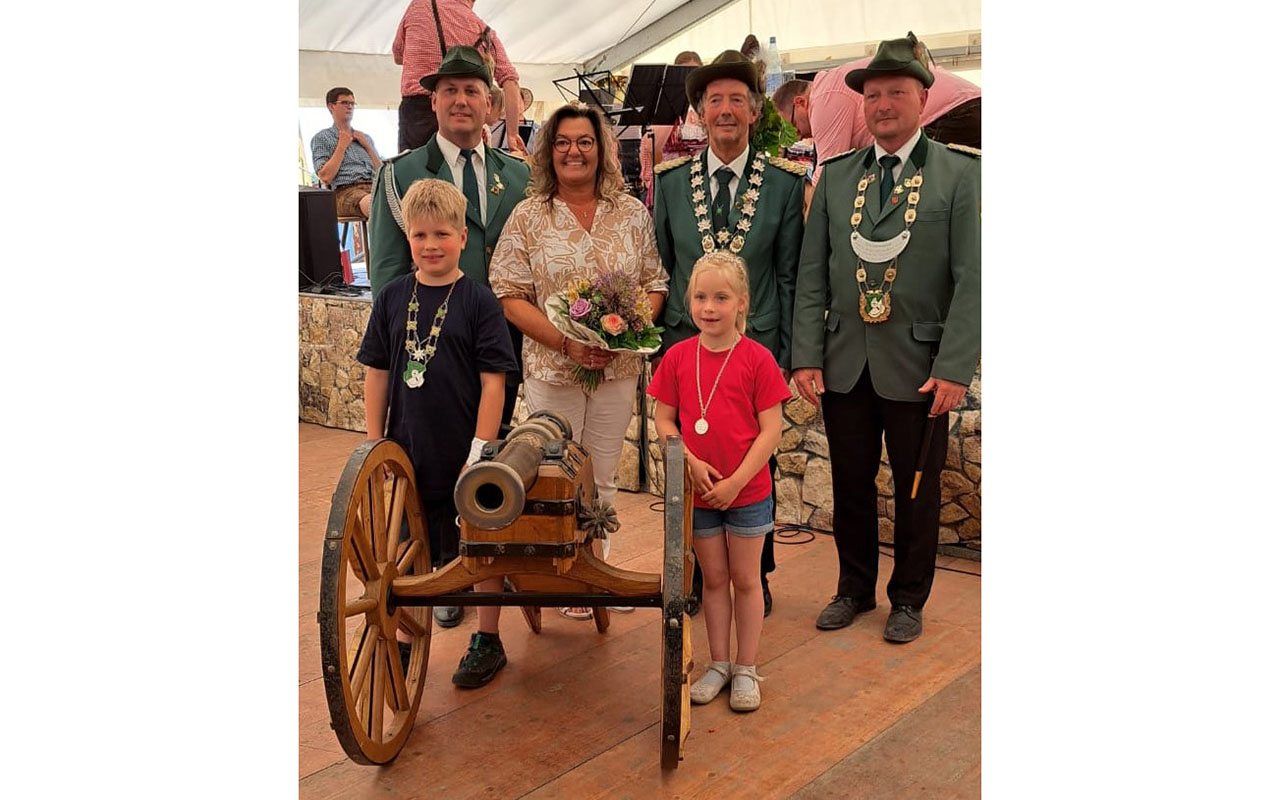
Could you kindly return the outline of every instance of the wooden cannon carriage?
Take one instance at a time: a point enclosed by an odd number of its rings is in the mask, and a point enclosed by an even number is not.
[[[465,470],[454,491],[462,530],[458,558],[432,573],[425,521],[408,455],[390,438],[362,444],[350,457],[334,494],[324,544],[319,615],[323,674],[332,727],[350,759],[362,764],[384,764],[393,760],[408,741],[425,683],[433,618],[428,607],[438,605],[519,605],[532,632],[541,632],[541,606],[591,606],[600,633],[610,625],[607,605],[661,608],[662,649],[661,702],[661,764],[665,769],[678,766],[690,727],[689,673],[691,666],[690,621],[685,611],[691,580],[692,485],[679,437],[670,437],[665,446],[666,475],[684,478],[665,492],[663,571],[659,574],[628,571],[603,563],[588,532],[600,525],[589,453],[573,440],[569,423],[557,413],[537,412],[502,439],[485,444],[480,461]],[[461,593],[464,588],[494,577],[505,577],[514,591]],[[412,639],[408,671],[403,670],[396,640],[397,629]]]

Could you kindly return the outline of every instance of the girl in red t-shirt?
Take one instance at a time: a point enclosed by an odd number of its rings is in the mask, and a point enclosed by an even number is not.
[[[772,355],[764,346],[744,336],[749,299],[749,281],[742,259],[722,250],[703,256],[694,266],[689,283],[689,311],[701,334],[672,345],[660,364],[647,391],[657,400],[655,419],[659,437],[683,434],[685,452],[695,487],[693,523],[694,547],[704,575],[703,598],[711,659],[707,672],[691,687],[690,698],[695,703],[710,703],[731,680],[730,707],[737,711],[752,711],[760,705],[759,679],[755,670],[764,607],[759,565],[765,534],[773,528],[772,486],[767,464],[781,437],[782,404],[791,394]],[[737,622],[737,662],[729,662],[731,620]]]

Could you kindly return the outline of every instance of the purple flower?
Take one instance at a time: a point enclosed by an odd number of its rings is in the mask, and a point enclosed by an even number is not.
[[[580,298],[573,302],[569,309],[570,317],[575,320],[579,320],[588,315],[592,309],[592,304],[586,298]]]

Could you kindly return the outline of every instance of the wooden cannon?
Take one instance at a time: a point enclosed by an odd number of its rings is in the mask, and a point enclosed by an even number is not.
[[[609,628],[608,606],[659,607],[662,654],[661,697],[661,764],[664,769],[678,766],[690,727],[689,672],[691,668],[690,620],[685,612],[691,581],[692,486],[679,436],[665,443],[664,565],[661,574],[627,571],[602,562],[589,532],[600,525],[589,453],[573,440],[569,423],[557,413],[539,411],[501,440],[485,443],[480,461],[465,470],[454,489],[461,533],[458,557],[433,573],[424,517],[410,460],[402,447],[389,438],[364,443],[352,453],[335,491],[324,542],[319,617],[323,674],[332,727],[349,758],[363,764],[387,764],[397,756],[409,738],[425,683],[433,619],[429,606],[519,606],[532,632],[541,632],[541,607],[590,606],[601,634]],[[465,588],[494,577],[505,577],[510,591],[462,593]],[[402,669],[396,636],[400,630],[411,639],[408,670]]]

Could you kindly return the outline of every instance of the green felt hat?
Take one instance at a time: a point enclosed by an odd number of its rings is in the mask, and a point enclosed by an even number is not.
[[[488,85],[492,85],[492,76],[483,58],[475,48],[463,45],[450,47],[437,72],[420,78],[420,85],[429,91],[433,91],[438,79],[451,77],[464,78],[477,78],[482,80]]]
[[[731,79],[738,80],[746,84],[750,91],[761,92],[757,65],[738,50],[725,50],[709,64],[693,70],[686,79],[686,93],[691,105],[696,108],[707,85],[717,79]]]
[[[926,65],[927,50],[910,31],[906,38],[882,41],[875,55],[866,67],[850,71],[845,78],[846,84],[855,91],[862,95],[864,83],[869,78],[904,75],[918,79],[927,90],[934,82],[934,76]]]

